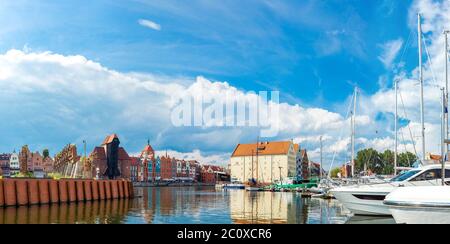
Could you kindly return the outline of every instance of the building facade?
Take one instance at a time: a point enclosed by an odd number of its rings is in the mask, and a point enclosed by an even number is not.
[[[281,141],[279,142],[262,142],[250,144],[238,144],[233,152],[230,163],[231,177],[240,181],[246,183],[250,180],[254,180],[260,183],[269,184],[281,181],[288,177],[296,177],[296,155],[293,141]]]
[[[10,163],[9,161],[10,169],[10,173],[11,175],[15,175],[19,173],[20,171],[20,167],[19,158],[18,154],[14,150],[10,157]]]
[[[201,171],[200,182],[210,184],[214,184],[218,182],[230,181],[230,178],[226,171],[223,167],[212,165],[202,165],[201,167]]]
[[[173,180],[177,175],[177,166],[176,159],[174,158],[172,158],[166,155],[161,157],[161,179],[164,180]]]
[[[115,134],[106,137],[101,146],[95,147],[93,151],[90,153],[88,161],[89,169],[93,178],[104,179],[112,179],[123,178],[127,179],[131,178],[131,172],[132,160],[124,148],[119,146],[120,142],[119,137]]]
[[[0,154],[0,176],[7,177],[8,177],[11,175],[10,168],[10,162],[11,154]]]

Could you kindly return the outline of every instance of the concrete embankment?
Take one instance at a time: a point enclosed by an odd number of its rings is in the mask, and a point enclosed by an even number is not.
[[[92,180],[70,179],[53,180],[47,179],[0,179],[0,207],[33,205],[54,203],[83,202],[95,201],[109,199],[119,199],[134,198],[134,193],[133,185],[130,181],[120,180]]]

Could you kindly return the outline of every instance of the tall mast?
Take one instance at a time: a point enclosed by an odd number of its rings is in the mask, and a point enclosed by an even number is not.
[[[421,123],[422,129],[421,127],[422,145],[422,164],[425,160],[425,156],[426,152],[425,145],[425,135],[424,114],[424,86],[423,77],[422,56],[422,39],[421,20],[421,16],[419,12],[418,17],[418,38],[419,58],[419,77],[421,93],[420,101],[421,111]]]
[[[448,109],[449,99],[448,101],[449,97],[448,78],[448,35],[450,32],[450,31],[446,30],[443,32],[445,41],[444,40],[445,46],[445,56],[444,54],[445,60],[445,77],[444,77],[446,88],[446,92],[445,90],[446,96],[446,101],[445,99],[446,106]],[[449,133],[449,123],[448,110],[446,114],[445,113],[446,127],[446,139],[448,139],[450,134]],[[446,147],[448,152],[448,144]]]
[[[394,124],[395,130],[395,140],[394,165],[394,175],[397,175],[397,164],[398,146],[398,83],[397,79],[394,80],[395,94],[395,120]]]
[[[445,185],[445,147],[446,149],[445,140],[445,96],[446,96],[444,88],[441,88],[442,96],[441,95],[442,103],[441,101],[442,106],[441,123],[441,154],[442,172],[441,176],[442,178],[442,185]]]
[[[319,169],[320,175],[320,179],[322,179],[322,172],[323,158],[323,154],[322,156],[323,149],[322,136],[320,136],[320,165]]]
[[[354,100],[352,116],[351,123],[352,130],[351,137],[351,142],[352,146],[351,151],[351,165],[352,170],[351,174],[353,178],[354,177],[355,169],[355,160],[354,162],[355,156],[355,133],[356,115],[356,110],[357,92],[357,87],[355,87],[354,94]]]
[[[258,162],[258,158],[259,142],[259,137],[257,137],[257,141],[256,152],[256,177],[255,181],[258,181],[259,177],[258,173],[259,173],[258,171],[259,167]]]

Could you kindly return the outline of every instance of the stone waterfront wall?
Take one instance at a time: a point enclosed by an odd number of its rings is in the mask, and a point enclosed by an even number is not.
[[[0,179],[0,207],[46,204],[52,203],[52,204],[72,202],[83,202],[113,199],[125,199],[134,197],[134,192],[133,185],[130,181],[120,180],[90,180],[68,179],[55,180],[43,179]]]

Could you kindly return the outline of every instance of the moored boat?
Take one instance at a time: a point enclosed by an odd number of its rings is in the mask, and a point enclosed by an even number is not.
[[[425,186],[423,187],[402,187],[397,189],[387,196],[384,203],[389,209],[397,224],[450,224],[450,186]]]
[[[358,215],[392,215],[388,208],[383,202],[388,194],[400,187],[427,186],[438,186],[442,184],[441,175],[441,165],[436,164],[434,165],[430,165],[408,171],[396,177],[385,183],[379,184],[370,184],[341,187],[330,190],[331,194],[347,208],[355,214]],[[446,175],[450,177],[450,165],[446,164]],[[448,177],[446,181],[450,180]]]

